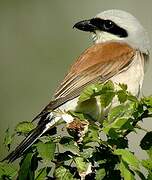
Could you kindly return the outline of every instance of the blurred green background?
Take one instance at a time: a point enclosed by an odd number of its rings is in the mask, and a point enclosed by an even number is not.
[[[114,8],[128,11],[136,16],[147,30],[151,39],[152,39],[152,10],[151,12],[152,1],[126,0],[82,0],[64,0],[25,0],[27,1],[19,0],[0,0],[0,118],[0,159],[7,153],[2,144],[3,140],[4,132],[8,127],[13,129],[16,123],[20,121],[30,120],[49,102],[54,91],[57,85],[62,79],[69,66],[79,54],[91,44],[88,34],[72,29],[72,26],[78,21],[92,17],[101,11]],[[143,95],[147,95],[152,94],[152,74],[151,70],[152,66],[151,63],[146,76],[143,89]],[[141,134],[131,137],[133,149],[138,143],[137,139]],[[152,129],[152,123],[147,119],[144,124],[148,127]]]

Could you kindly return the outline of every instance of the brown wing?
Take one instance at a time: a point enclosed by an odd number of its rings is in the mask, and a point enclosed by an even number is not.
[[[55,100],[50,102],[46,108],[39,114],[42,115],[49,111],[53,110],[63,104],[67,101],[74,98],[78,96],[84,87],[85,87],[89,84],[97,81],[104,82],[109,79],[113,76],[119,73],[129,66],[129,65],[132,61],[134,56],[135,56],[136,50],[135,50],[128,45],[123,43],[115,42],[111,42],[107,43],[103,43],[94,45],[83,52],[82,54],[73,65],[70,69],[68,73],[61,84],[57,90],[55,94]]]
[[[55,98],[59,98],[64,97],[68,95],[73,92],[74,92],[78,95],[80,93],[76,93],[78,89],[83,89],[79,87],[83,87],[90,82],[94,81],[96,78],[101,80],[101,82],[103,82],[119,72],[131,63],[135,54],[135,50],[126,44],[124,44],[116,42],[109,42],[111,43],[107,43],[97,44],[87,49],[78,59],[71,68],[69,72],[57,90],[55,94]]]

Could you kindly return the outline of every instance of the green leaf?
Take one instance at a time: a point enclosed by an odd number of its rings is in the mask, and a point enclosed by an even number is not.
[[[146,160],[142,160],[141,162],[142,164],[147,170],[152,171],[152,160],[148,159]]]
[[[113,123],[111,124],[113,128],[116,128],[116,129],[124,129],[123,127],[127,124],[128,126],[127,129],[129,129],[129,123],[130,123],[130,120],[126,118],[121,117],[121,118],[115,120]],[[129,122],[129,123],[128,122]],[[126,128],[125,129],[126,129]]]
[[[9,151],[10,147],[10,146],[13,140],[14,135],[10,135],[9,128],[5,131],[4,145],[9,148],[8,149]]]
[[[114,99],[115,93],[113,92],[109,92],[111,91],[105,93],[101,95],[100,96],[100,100],[102,108],[103,107],[107,107],[111,102],[112,104],[113,97]]]
[[[5,162],[0,162],[0,178],[5,177],[7,177],[13,179],[17,174],[17,169],[13,166],[15,165],[9,164],[8,164]]]
[[[92,98],[94,95],[95,97],[95,94],[98,90],[102,88],[102,85],[96,84],[92,84],[90,85],[82,91],[79,97],[78,103],[81,103]]]
[[[112,147],[116,146],[117,148],[122,149],[128,148],[128,139],[123,137],[118,137],[120,138],[114,139],[113,137],[111,138],[110,138],[107,140],[108,144],[112,146]]]
[[[76,117],[80,119],[80,120],[84,120],[89,117],[86,117],[86,115],[82,113],[78,112],[70,111],[68,112],[74,117]]]
[[[147,132],[145,136],[143,138],[140,143],[140,147],[144,150],[149,150],[152,146],[152,130],[151,132]]]
[[[111,109],[109,113],[108,114],[108,122],[112,122],[116,119],[124,116],[124,115],[126,111],[126,107],[124,105],[120,105],[118,106],[117,106]]]
[[[102,91],[103,92],[110,91],[114,91],[114,83],[113,82],[109,80],[108,82],[107,80],[107,82],[103,84]]]
[[[149,107],[152,107],[152,96],[150,96],[148,97],[142,98],[141,100],[143,104]]]
[[[118,99],[120,103],[124,103],[126,101],[128,97],[125,91],[123,90],[119,90],[117,93]]]
[[[132,119],[129,119],[121,117],[121,118],[116,119],[114,122],[108,125],[102,124],[104,125],[103,129],[103,133],[104,132],[109,135],[112,139],[116,139],[121,137],[123,132],[123,130],[132,130],[135,128],[130,124],[131,120]]]
[[[45,144],[46,143],[52,141],[52,137],[50,136],[43,136],[38,139]]]
[[[37,174],[36,172],[36,176],[35,180],[44,180],[47,176],[49,173],[51,169],[51,167],[45,167],[43,168],[38,170]]]
[[[73,175],[74,174],[71,174],[69,170],[66,168],[62,166],[61,166],[55,169],[55,178],[58,180],[74,180]]]
[[[113,139],[115,139],[115,140],[121,137],[119,136],[122,135],[118,132],[116,132],[116,130],[117,129],[109,128],[107,132],[107,129],[103,129],[103,130],[107,135]]]
[[[20,134],[24,134],[23,135],[28,133],[35,128],[35,125],[31,122],[23,121],[25,122],[21,122],[16,126],[15,131]]]
[[[109,81],[104,84],[98,83],[89,85],[89,86],[82,91],[79,97],[79,99],[78,103],[81,103],[92,98],[96,96],[102,95],[103,96],[103,100],[100,101],[105,105],[110,103],[113,98],[114,94],[114,85],[112,81]],[[105,95],[108,95],[108,97],[105,97]],[[104,100],[105,98],[105,102]]]
[[[62,147],[62,150],[65,151],[69,151],[73,153],[73,154],[77,154],[78,156],[79,152],[79,149],[77,145],[76,147],[74,140],[73,142],[73,138],[65,136],[62,138],[61,138],[60,142],[59,142]]]
[[[87,148],[84,147],[83,150],[84,151],[79,154],[85,159],[90,158],[91,158],[95,150],[94,148],[89,148],[91,147]]]
[[[100,142],[99,137],[99,128],[98,130],[99,127],[95,125],[89,125],[89,126],[88,130],[83,139],[83,143],[86,144],[92,142]]]
[[[134,176],[129,169],[127,164],[125,162],[121,161],[118,167],[119,171],[120,169],[121,175],[124,179],[125,180],[135,180]]]
[[[127,91],[127,85],[123,84],[119,84],[119,85],[121,89],[122,90],[118,90],[117,93],[118,99],[120,103],[123,103],[127,101],[128,100],[132,101],[133,102],[138,102],[138,101],[137,97],[133,96],[130,92]]]
[[[119,87],[124,91],[128,90],[127,89],[127,85],[122,83],[119,83]]]
[[[132,117],[132,115],[135,109],[134,108],[134,103],[129,103],[127,104],[122,104],[115,107],[110,110],[108,114],[108,122],[112,122],[118,118],[124,117],[122,118],[126,118],[130,119],[128,118]]]
[[[128,94],[128,100],[132,101],[133,102],[138,102],[138,101],[137,97],[134,96],[129,93]]]
[[[109,125],[105,127],[104,127],[103,131],[107,133],[108,133],[108,132],[111,128],[116,129],[120,129],[118,130],[125,129],[133,129],[132,125],[130,124],[130,120],[126,118],[122,118],[124,117],[117,119],[112,123]]]
[[[49,162],[54,158],[55,148],[56,150],[56,144],[54,142],[50,141],[51,142],[42,143],[44,142],[39,142],[36,144],[37,150],[39,154],[39,155],[44,161]]]
[[[27,180],[32,180],[35,178],[31,176],[33,175],[31,174],[33,174],[31,168],[31,162],[33,155],[32,153],[30,153],[26,154],[26,155],[23,159],[20,164],[20,168],[18,178],[18,180],[24,180],[29,179]]]
[[[103,85],[102,89],[102,93],[100,94],[100,98],[101,106],[103,107],[107,107],[112,101],[115,95],[114,88],[114,84],[110,81],[109,81]]]
[[[69,151],[65,151],[64,153],[56,153],[55,158],[55,160],[59,163],[67,162],[73,158],[71,157],[75,156]]]
[[[88,163],[84,160],[85,159],[81,157],[78,157],[74,158],[76,165],[77,168],[79,173],[85,172],[87,170],[89,163]]]
[[[102,180],[106,174],[105,169],[100,169],[96,170],[95,180]]]
[[[147,179],[148,180],[152,180],[152,172],[149,172]]]
[[[115,153],[113,154],[120,155],[123,161],[125,162],[129,165],[133,167],[133,168],[138,170],[139,168],[139,161],[134,154],[127,150],[123,149],[117,149],[113,152]]]

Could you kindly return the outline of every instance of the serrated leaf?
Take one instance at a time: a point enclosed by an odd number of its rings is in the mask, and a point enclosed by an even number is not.
[[[0,162],[0,178],[2,178],[4,176],[8,177],[12,179],[17,175],[17,169],[13,166],[15,165],[4,163],[6,162]]]
[[[18,178],[18,180],[24,180],[25,179],[32,180],[35,178],[31,176],[33,175],[31,174],[35,175],[32,173],[31,166],[31,162],[33,155],[32,153],[30,153],[26,154],[26,155],[23,159],[20,164],[20,168]]]
[[[107,82],[103,84],[102,91],[106,91],[109,90],[114,91],[114,83],[113,82],[109,80],[108,82],[107,80]]]
[[[128,100],[132,101],[133,102],[138,102],[138,101],[137,97],[133,96],[132,94],[128,93]]]
[[[127,91],[127,85],[123,84],[119,84],[119,85],[121,89],[122,90],[118,90],[117,93],[118,99],[120,103],[124,103],[125,102],[128,100],[134,102],[138,102],[138,101],[137,97],[133,96],[130,92]]]
[[[101,106],[105,108],[106,107],[111,103],[112,103],[112,101],[115,95],[115,93],[110,91],[107,91],[107,92],[101,95],[100,94],[100,98]]]
[[[111,100],[114,92],[114,85],[112,81],[109,81],[104,84],[102,84],[98,83],[89,85],[89,86],[82,91],[79,97],[79,99],[78,103],[81,103],[94,97],[97,96],[101,95],[111,93],[111,95],[109,94],[109,99],[108,97],[106,103],[110,103],[107,101],[110,101],[110,98]],[[105,95],[104,97],[106,98]]]
[[[68,169],[62,166],[61,166],[55,169],[55,178],[58,180],[74,180],[73,176]]]
[[[123,90],[119,90],[117,93],[118,99],[120,103],[124,103],[127,99],[128,96],[127,95],[125,91]]]
[[[127,85],[122,83],[119,83],[119,87],[124,91],[128,90],[127,89]]]
[[[114,149],[114,154],[119,155],[120,155],[123,161],[125,162],[129,165],[138,170],[139,168],[139,161],[134,154],[127,150],[123,149],[116,149],[115,151]]]
[[[100,169],[96,170],[95,180],[102,180],[106,174],[105,169]]]
[[[124,179],[125,180],[135,180],[134,176],[128,168],[128,166],[122,161],[121,161],[118,167],[121,173],[121,175]]]
[[[102,108],[103,107],[107,107],[112,101],[115,95],[114,88],[114,83],[113,85],[112,81],[109,81],[103,85],[102,90],[100,96],[100,100]]]
[[[84,160],[85,159],[81,157],[78,157],[74,158],[76,165],[77,168],[79,173],[85,172],[87,170],[89,163],[88,163]]]
[[[45,167],[43,168],[38,170],[37,174],[36,172],[36,176],[35,180],[44,180],[47,176],[49,173],[51,169],[51,167]]]
[[[95,95],[96,90],[97,92],[97,85],[96,84],[92,84],[90,85],[82,91],[79,97],[78,103],[82,103],[83,102],[90,99],[90,97],[91,99],[93,95]]]
[[[16,126],[15,131],[20,134],[27,134],[28,133],[35,128],[35,125],[31,122],[23,121],[25,122],[21,122]]]
[[[49,162],[54,158],[54,156],[56,145],[55,143],[50,141],[50,142],[45,143],[41,142],[39,142],[36,144],[37,150],[39,154],[39,155],[44,161]]]

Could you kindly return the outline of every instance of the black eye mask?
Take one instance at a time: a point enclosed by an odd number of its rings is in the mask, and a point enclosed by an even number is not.
[[[99,18],[95,18],[90,20],[90,24],[92,24],[94,26],[98,28],[98,30],[104,31],[118,36],[119,37],[123,37],[121,38],[125,37],[129,36],[128,35],[127,31],[116,24],[112,21],[110,20],[104,20]]]
[[[97,30],[103,31],[116,35],[121,38],[128,37],[128,34],[126,30],[119,26],[117,24],[110,20],[106,20],[98,18],[92,18],[94,19],[79,21],[81,22],[76,23],[73,27],[78,29],[82,31],[93,32],[95,32]]]

